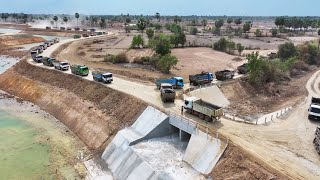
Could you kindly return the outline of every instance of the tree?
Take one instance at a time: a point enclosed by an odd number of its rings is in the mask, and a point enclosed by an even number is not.
[[[176,65],[178,61],[176,57],[172,55],[168,54],[164,55],[160,58],[160,59],[157,64],[158,70],[159,68],[161,72],[165,73],[169,73],[171,68]]]
[[[54,16],[53,19],[56,23],[56,27],[57,29],[57,25],[58,17],[56,16]]]
[[[237,26],[238,25],[242,24],[242,19],[240,18],[238,18],[234,20],[234,22]]]
[[[177,33],[170,35],[170,43],[174,45],[176,47],[180,46],[179,45],[180,43],[183,47],[186,42],[186,37],[184,33],[180,32],[178,33]]]
[[[142,18],[139,19],[137,25],[138,29],[141,31],[142,35],[143,38],[143,32],[145,29],[147,25],[146,19],[142,17]]]
[[[192,25],[195,26],[196,26],[197,22],[196,23],[196,19],[192,19]]]
[[[149,29],[146,30],[147,37],[150,39],[153,38],[154,34],[154,31],[153,30],[149,28]]]
[[[227,21],[228,24],[230,25],[233,21],[233,19],[232,18],[228,18]]]
[[[131,19],[128,15],[125,20],[125,30],[127,34],[129,31],[128,25],[130,24],[131,20]]]
[[[262,36],[262,31],[260,29],[256,29],[256,31],[254,33],[256,37],[262,37],[263,35]]]
[[[164,55],[171,53],[171,50],[169,50],[173,47],[171,47],[170,36],[165,34],[158,34],[153,37],[153,38],[149,40],[149,46],[158,54],[163,56]]]
[[[275,20],[275,25],[280,28],[280,27],[285,25],[285,17],[277,17]]]
[[[238,51],[240,56],[241,56],[241,54],[245,48],[244,45],[243,47],[241,43],[238,43],[236,46],[236,47]]]
[[[6,19],[10,16],[9,15],[8,13],[2,13],[1,16],[1,18],[5,20],[6,21],[8,20]]]
[[[286,42],[286,43],[279,46],[278,49],[278,54],[279,58],[281,58],[283,60],[289,59],[290,57],[294,57],[298,55],[297,50],[295,46],[292,42]]]
[[[213,49],[214,48],[216,50],[225,52],[227,48],[228,42],[223,36],[218,42],[214,43]]]
[[[174,21],[177,25],[179,21],[180,23],[182,20],[180,17],[176,16],[174,16]]]
[[[195,27],[191,27],[190,30],[190,34],[192,35],[196,35],[198,33],[198,29]]]
[[[248,21],[244,23],[243,27],[243,31],[246,33],[250,31],[251,27],[251,22]]]
[[[155,24],[155,28],[158,32],[162,27],[162,25],[160,24]]]
[[[64,17],[63,20],[66,24],[67,27],[68,18],[66,17]]]
[[[271,30],[271,32],[273,37],[276,37],[278,33],[278,30],[274,28]]]
[[[155,15],[155,16],[159,23],[160,21],[160,13],[157,12]]]
[[[142,46],[144,46],[144,40],[142,36],[140,35],[135,35],[133,38],[131,45],[131,48],[135,48],[139,47],[140,48]]]
[[[105,28],[106,28],[107,24],[106,26],[106,19],[103,17],[102,16],[99,24],[102,29]]]
[[[75,17],[77,20],[77,27],[78,25],[78,20],[80,16],[79,13],[75,13]]]
[[[228,51],[229,49],[228,53],[231,54],[231,50],[232,52],[234,50],[236,46],[235,42],[234,42],[230,40],[227,42]]]
[[[222,25],[223,27],[224,21],[223,19],[219,19],[219,20],[215,22],[215,27],[221,29]]]
[[[205,19],[204,18],[201,22],[201,23],[203,27],[203,36],[204,34],[205,28],[207,25],[207,20]]]

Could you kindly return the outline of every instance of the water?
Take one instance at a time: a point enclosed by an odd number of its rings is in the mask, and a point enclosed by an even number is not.
[[[0,28],[0,34],[1,34],[5,33],[3,34],[12,33],[18,33],[22,30],[13,29],[5,28]]]
[[[0,159],[1,163],[0,168],[1,179],[30,179],[49,178],[49,170],[45,167],[49,165],[50,160],[49,155],[49,146],[45,143],[39,141],[39,138],[35,130],[31,125],[19,118],[7,113],[7,112],[0,110]]]
[[[14,58],[6,56],[4,56],[0,55],[0,74],[1,74],[7,70],[7,69],[11,67],[19,61],[19,59]]]
[[[133,146],[133,150],[141,157],[147,162],[148,162],[151,167],[159,173],[162,178],[167,179],[179,179],[183,180],[190,179],[202,179],[200,173],[193,169],[190,165],[183,161],[183,156],[188,145],[188,141],[180,141],[178,134],[161,138],[157,138],[146,141],[144,141]]]

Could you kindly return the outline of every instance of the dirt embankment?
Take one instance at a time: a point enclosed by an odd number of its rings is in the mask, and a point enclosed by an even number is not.
[[[15,35],[8,35],[0,36],[0,43],[4,45],[11,46],[27,44],[36,43],[44,42],[45,40],[44,38],[35,36],[28,34],[17,34]]]
[[[41,35],[58,36],[71,37],[76,34],[81,34],[86,32],[70,30],[64,30],[52,29],[48,30],[50,29],[33,28],[27,28],[25,29],[24,29],[23,33],[34,34]]]
[[[212,176],[215,180],[234,179],[244,179],[257,180],[284,179],[289,179],[284,176],[276,171],[277,170],[272,169],[260,161],[256,159],[247,153],[241,148],[231,143],[226,150],[213,170],[208,176]]]
[[[113,90],[98,83],[87,81],[76,76],[64,74],[57,71],[49,70],[33,66],[24,61],[22,61],[0,76],[0,85],[1,89],[9,93],[20,97],[37,105],[58,119],[66,125],[91,149],[95,150],[101,147],[103,149],[109,139],[121,129],[132,124],[138,115],[146,108],[147,104],[129,95]]]

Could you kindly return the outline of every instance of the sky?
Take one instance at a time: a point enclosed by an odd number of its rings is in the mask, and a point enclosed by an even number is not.
[[[221,16],[225,15],[230,16],[280,16],[284,15],[293,16],[320,16],[320,11],[318,10],[320,6],[320,0],[269,0],[265,1],[261,0],[112,0],[114,1],[106,0],[0,0],[0,13],[5,12],[19,12],[37,14],[73,14],[77,12],[88,15],[118,15],[122,13],[124,14],[147,15],[154,15],[156,11],[163,15],[208,15]]]

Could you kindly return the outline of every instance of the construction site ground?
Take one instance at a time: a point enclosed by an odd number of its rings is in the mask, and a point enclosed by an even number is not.
[[[208,127],[210,133],[214,134],[218,132],[224,136],[229,138],[235,145],[243,149],[249,157],[253,159],[252,161],[259,164],[256,169],[252,169],[252,163],[247,163],[239,164],[233,163],[236,159],[240,160],[247,156],[236,155],[234,159],[230,162],[230,166],[246,170],[238,172],[233,169],[233,173],[228,174],[230,179],[245,179],[249,178],[258,179],[264,179],[265,176],[260,176],[256,174],[260,172],[266,174],[265,171],[271,172],[266,179],[270,179],[270,176],[276,176],[291,179],[318,179],[320,175],[320,160],[319,156],[316,152],[312,143],[316,126],[320,126],[319,122],[309,121],[307,117],[307,111],[311,96],[315,96],[320,94],[319,84],[320,82],[319,72],[318,71],[307,81],[306,88],[309,94],[308,98],[298,97],[303,100],[296,105],[291,113],[281,119],[277,119],[269,125],[263,126],[258,126],[234,122],[229,120],[223,119],[213,124],[205,122],[190,115],[185,115],[204,127]],[[175,104],[163,104],[159,97],[159,92],[155,90],[154,86],[143,83],[133,82],[127,79],[116,78],[113,84],[108,85],[110,88],[121,91],[134,96],[156,106],[176,113],[180,113],[180,109],[183,102],[178,100]],[[63,55],[74,49],[69,46],[62,53],[57,55],[60,59],[68,59],[68,56]],[[62,44],[60,43],[47,50],[44,54],[48,56]],[[226,169],[222,165],[227,161],[221,161],[216,168]],[[218,177],[225,178],[220,170],[222,176],[216,175]],[[307,78],[300,83],[305,84]],[[71,63],[84,62],[79,60]],[[237,148],[233,151],[242,151]],[[226,154],[235,154],[227,151]],[[85,79],[93,79],[90,76]],[[36,75],[31,78],[37,79]],[[230,97],[235,96],[230,93]]]

